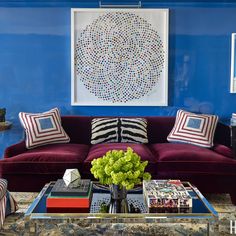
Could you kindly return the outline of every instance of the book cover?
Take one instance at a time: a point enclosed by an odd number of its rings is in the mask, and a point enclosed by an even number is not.
[[[67,187],[63,179],[58,179],[53,187],[51,191],[51,196],[87,196],[90,187],[91,181],[90,179],[81,179],[80,184],[78,187]]]

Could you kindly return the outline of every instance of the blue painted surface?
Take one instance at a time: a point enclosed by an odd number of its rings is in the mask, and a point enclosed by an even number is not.
[[[31,2],[36,6],[27,5],[25,1],[0,2],[0,107],[7,107],[7,120],[13,121],[13,128],[5,132],[0,132],[0,158],[6,146],[17,142],[24,137],[18,118],[19,111],[34,112],[41,112],[58,106],[63,114],[94,115],[128,115],[132,116],[141,115],[157,115],[170,116],[175,115],[179,107],[190,111],[216,114],[223,118],[231,116],[231,112],[236,112],[236,94],[229,94],[230,76],[231,33],[236,31],[236,3],[202,3],[155,3],[154,1],[144,2],[143,7],[166,7],[170,8],[169,47],[169,107],[74,107],[70,105],[70,7],[97,7],[98,2],[62,2],[45,1]]]

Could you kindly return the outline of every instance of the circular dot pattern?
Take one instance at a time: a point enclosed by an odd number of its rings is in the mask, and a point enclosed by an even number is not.
[[[125,12],[113,12],[107,13],[100,16],[85,28],[80,34],[76,43],[75,54],[75,65],[77,77],[81,80],[88,91],[104,101],[125,103],[133,100],[142,98],[150,92],[157,83],[164,66],[164,55],[165,53],[162,41],[158,34],[145,19],[133,13]]]

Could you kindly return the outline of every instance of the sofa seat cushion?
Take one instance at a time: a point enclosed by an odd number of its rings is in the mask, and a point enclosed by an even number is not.
[[[63,173],[65,169],[72,168],[76,168],[80,169],[81,165],[85,159],[88,153],[89,149],[89,145],[79,144],[74,144],[68,143],[70,144],[55,144],[44,146],[39,147],[36,149],[29,150],[23,153],[13,157],[2,160],[1,167],[3,173],[22,174],[20,173],[31,174],[40,174],[38,173],[47,174],[52,174]]]
[[[92,146],[84,163],[85,163],[85,167],[86,167],[84,171],[88,174],[90,173],[91,164],[90,164],[92,160],[103,156],[107,152],[111,150],[126,150],[128,146],[129,147],[130,147],[140,156],[142,161],[148,161],[148,166],[146,167],[146,171],[148,171],[152,172],[156,170],[156,162],[155,158],[152,153],[149,149],[147,145],[143,144],[125,143],[104,143],[102,144],[97,144]]]
[[[193,145],[189,144],[178,144],[165,143],[161,144],[154,144],[150,145],[150,148],[158,160],[158,172],[172,172],[173,176],[177,173],[187,173],[192,174],[196,173],[201,174],[217,174],[236,175],[236,164],[235,160],[223,155],[216,152],[210,149],[207,149]]]

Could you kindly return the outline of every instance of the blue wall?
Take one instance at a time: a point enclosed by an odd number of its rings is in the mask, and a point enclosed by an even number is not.
[[[41,3],[28,5],[23,1],[19,3],[0,3],[0,107],[7,107],[7,120],[13,121],[13,128],[5,132],[0,132],[0,159],[5,147],[17,142],[23,137],[23,132],[18,120],[19,111],[34,112],[42,112],[54,107],[60,107],[62,114],[95,115],[174,115],[179,107],[192,111],[217,114],[221,117],[229,117],[232,112],[236,112],[236,94],[229,94],[230,80],[230,45],[231,33],[236,31],[236,3],[175,3],[157,4],[153,1],[145,3],[143,7],[158,7],[170,9],[169,46],[169,107],[71,107],[70,101],[70,7],[97,7],[97,2],[84,4],[76,3],[52,3],[45,4]]]

